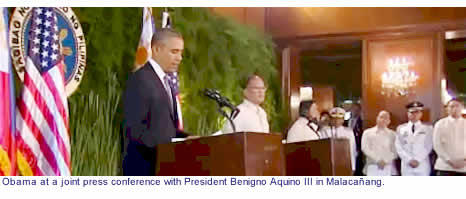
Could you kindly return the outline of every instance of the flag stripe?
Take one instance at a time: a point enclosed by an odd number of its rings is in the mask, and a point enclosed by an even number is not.
[[[18,151],[22,153],[24,155],[22,156],[28,157],[28,165],[32,170],[34,174],[39,175],[43,175],[42,171],[39,168],[37,164],[37,160],[35,157],[34,153],[28,145],[29,144],[26,144],[21,136],[19,136],[16,139],[17,147]],[[47,165],[43,165],[43,167],[47,167]],[[19,131],[17,133],[18,135],[20,134]]]
[[[54,100],[57,104],[61,117],[61,118],[65,118],[65,129],[66,129],[63,134],[63,136],[57,136],[57,139],[61,141],[60,144],[60,151],[64,150],[65,151],[63,154],[65,161],[69,166],[71,162],[69,155],[70,153],[70,147],[66,147],[64,143],[62,142],[67,142],[64,140],[69,140],[69,134],[67,133],[69,128],[68,123],[68,116],[66,112],[67,108],[62,108],[64,107],[61,99],[57,99],[59,98],[58,93],[55,86],[53,85],[56,85],[51,77],[52,76],[53,78],[53,75],[45,74],[44,79],[47,83],[47,84],[53,95]],[[56,69],[54,68],[49,71],[51,72]],[[56,118],[56,113],[55,116]]]
[[[55,95],[49,88],[49,85],[47,84],[34,66],[32,60],[28,59],[28,64],[26,64],[26,69],[25,78],[25,86],[26,84],[26,72],[33,84],[37,87],[40,94],[46,102],[47,107],[44,107],[45,111],[48,108],[53,115],[54,122],[57,124],[59,134],[62,140],[69,140],[69,136],[67,132],[67,128],[65,126],[64,118],[58,114],[65,111],[59,111],[59,109],[64,109],[64,107],[58,107],[54,100],[50,97]],[[64,144],[68,152],[70,148],[70,141],[65,141]],[[54,69],[52,68],[49,72],[50,72]]]
[[[63,69],[61,68],[65,67],[62,61],[58,67],[59,68],[52,68],[44,77],[48,83],[50,88],[59,107],[64,107],[64,115],[62,114],[65,119],[65,125],[68,130],[69,128],[68,120],[69,118],[67,96],[65,90],[65,85],[63,82],[65,81]],[[60,100],[60,102],[57,97],[54,96],[58,95]],[[51,79],[50,81],[47,79]]]
[[[65,127],[68,131],[69,128],[68,121],[68,109],[66,97],[65,90],[63,86],[59,87],[61,81],[62,82],[65,80],[60,77],[62,77],[61,73],[56,67],[54,68],[53,68],[47,73],[43,75],[45,81],[53,96],[53,98],[60,112],[62,118],[64,118]],[[69,138],[69,134],[65,134],[66,137]]]
[[[60,132],[60,136],[62,140],[69,140],[69,136],[67,132],[67,128],[61,123],[62,116],[66,114],[63,106],[60,106],[60,100],[56,101],[52,100],[50,96],[53,96],[55,99],[58,98],[57,93],[49,92],[54,90],[50,88],[56,88],[52,85],[55,83],[51,82],[47,83],[47,78],[48,74],[45,74],[44,77],[45,81],[40,81],[43,80],[39,77],[35,77],[31,76],[27,79],[34,82],[27,82],[34,87],[30,87],[30,89],[36,89],[31,91],[32,93],[39,92],[41,97],[45,96],[47,106],[45,107],[45,111],[53,112],[53,116],[50,116],[49,126],[54,126],[55,122],[58,123]],[[27,73],[28,77],[30,74],[34,75],[36,71],[34,67],[28,71],[32,73]],[[69,150],[69,142],[63,142],[68,152]],[[36,85],[46,87],[42,89],[38,90],[35,87]],[[53,68],[48,72],[51,72],[55,69]],[[45,98],[36,98],[42,100]],[[54,104],[56,102],[59,104]],[[26,83],[26,77],[25,80]],[[56,119],[54,120],[51,119]]]
[[[58,144],[58,149],[59,153],[63,156],[65,162],[68,162],[69,159],[68,154],[68,149],[65,145],[63,140],[59,134],[59,129],[56,123],[56,118],[62,118],[56,112],[50,111],[48,107],[56,107],[54,106],[45,106],[45,104],[50,103],[50,98],[48,102],[45,102],[43,96],[40,95],[41,92],[38,91],[35,84],[32,83],[28,73],[25,73],[25,79],[24,77],[25,87],[25,94],[24,99],[26,102],[29,97],[33,98],[33,102],[34,101],[37,108],[33,106],[35,104],[33,103],[29,106],[30,112],[37,111],[36,114],[42,113],[42,120],[47,121],[39,124],[44,124],[42,125],[49,128],[41,129],[41,133],[48,132],[44,134],[53,133],[53,136],[49,135],[50,136],[44,136],[52,140],[57,141],[51,143],[51,141],[47,142],[49,145],[52,144],[51,148],[55,149],[54,146]],[[63,172],[64,167],[59,169]],[[40,116],[33,113],[34,116]]]
[[[58,135],[58,130],[53,116],[48,109],[44,104],[45,103],[40,97],[34,85],[29,84],[28,86],[24,88],[23,95],[24,101],[32,101],[29,105],[29,107],[25,107],[25,111],[29,111],[36,125],[38,124],[38,129],[44,138],[46,138],[46,144],[51,148],[57,162],[59,166],[60,173],[66,173],[67,168],[64,160],[67,153],[64,143]],[[25,83],[26,81],[26,74],[25,72]],[[32,93],[37,93],[33,96]],[[55,116],[56,119],[56,113]]]
[[[39,161],[39,159],[44,158],[51,157],[48,155],[46,155],[51,153],[49,148],[47,144],[41,144],[45,142],[36,125],[31,120],[30,114],[25,115],[24,120],[21,111],[17,115],[17,119],[18,129],[19,135],[24,142],[24,144],[28,146],[33,154],[25,154],[28,162],[31,162],[31,159],[37,159],[36,163],[38,168],[40,168],[42,174],[48,175],[52,175],[56,169],[56,165],[51,167],[50,162],[55,163],[55,161]],[[24,106],[22,100],[18,100],[18,107]],[[32,133],[31,130],[27,124],[28,121],[33,127]],[[35,175],[39,175],[36,172]]]
[[[34,118],[34,110],[32,114],[26,106],[22,98],[18,100],[19,112],[18,116],[24,123],[19,124],[17,129],[21,132],[21,136],[33,137],[35,142],[37,142],[37,145],[42,154],[42,157],[44,157],[52,169],[53,172],[56,173],[59,171],[56,160],[53,154],[53,150],[55,147],[51,148],[48,142],[53,142],[50,137],[46,137],[41,133],[41,129],[38,124],[43,128],[45,121],[38,119]],[[29,144],[32,142],[28,142],[31,140],[25,138],[24,139],[33,150],[35,147]],[[33,153],[37,155],[37,152]]]
[[[67,118],[66,107],[64,106],[64,102],[60,95],[59,94],[57,89],[55,85],[55,79],[51,78],[56,75],[51,75],[48,73],[56,72],[56,68],[52,68],[49,72],[43,75],[44,80],[49,89],[56,104],[60,114],[62,118]]]

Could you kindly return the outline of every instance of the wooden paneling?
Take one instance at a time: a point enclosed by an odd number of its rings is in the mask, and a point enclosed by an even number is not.
[[[210,8],[213,12],[220,15],[225,16],[231,17],[235,19],[239,22],[241,23],[245,23],[246,21],[246,8],[240,7],[212,7],[214,8]]]
[[[266,9],[264,8],[259,8],[253,7],[251,8],[247,8],[246,11],[246,24],[251,25],[255,27],[259,30],[261,31],[265,31],[265,13]]]
[[[289,111],[290,121],[294,121],[298,118],[299,112],[300,95],[299,91],[302,84],[301,77],[300,54],[300,49],[290,46],[280,51],[282,52],[281,57],[281,66],[282,72],[281,70],[282,78],[281,76],[282,84],[282,92],[285,99],[286,106],[289,106]]]
[[[284,145],[284,149],[286,158],[286,174],[289,176],[352,176],[351,162],[351,158],[349,142],[347,139],[322,139],[320,140],[316,140],[303,142],[289,143]]]
[[[214,8],[210,8],[213,12],[219,15],[231,17],[235,19],[239,22],[245,24],[250,25],[256,28],[261,31],[265,31],[265,15],[266,9],[262,7],[246,7],[248,8],[242,7],[212,7]]]
[[[432,122],[436,120],[440,117],[441,107],[440,100],[440,79],[442,76],[442,41],[440,34],[425,34],[423,35],[385,39],[369,39],[363,42],[363,110],[365,117],[365,127],[370,127],[374,125],[377,113],[382,110],[389,110],[392,114],[392,122],[391,127],[394,128],[398,125],[407,121],[406,110],[405,105],[414,100],[422,102],[425,106],[423,122]],[[420,76],[414,89],[416,95],[397,97],[388,97],[381,94],[381,76],[387,69],[388,59],[399,56],[409,56],[413,58],[414,64],[410,69],[415,71]]]
[[[391,7],[379,8],[355,8],[335,7],[331,8],[315,7],[304,7],[300,8],[267,8],[267,18],[266,31],[271,34],[274,38],[293,37],[300,37],[337,34],[342,35],[347,35],[350,33],[376,32],[381,33],[389,31],[394,31],[410,29],[419,29],[421,25],[432,25],[425,28],[441,30],[456,29],[455,27],[460,26],[464,27],[466,18],[466,8],[450,8],[446,7],[438,8],[431,8],[425,7],[419,8],[411,7],[395,8]]]
[[[211,136],[179,142],[158,145],[157,150],[156,175],[169,176],[242,176],[246,175],[253,176],[278,176],[285,175],[285,161],[281,134],[275,134],[255,133],[243,132],[235,133],[217,136]]]

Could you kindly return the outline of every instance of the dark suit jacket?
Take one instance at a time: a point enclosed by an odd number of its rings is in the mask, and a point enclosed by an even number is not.
[[[162,82],[159,78],[148,61],[142,68],[130,74],[127,83],[123,98],[124,114],[124,119],[125,139],[123,157],[123,174],[135,176],[138,175],[155,175],[156,147],[159,144],[167,143],[171,142],[171,138],[176,137],[177,130],[172,112],[169,104],[170,102]],[[179,136],[184,138],[184,135]]]
[[[361,117],[358,117],[356,121],[356,123],[353,129],[352,129],[355,136],[355,139],[357,147],[358,152],[362,151],[361,150],[361,142],[363,131],[362,125],[362,121]],[[350,120],[346,120],[344,125],[350,128],[352,127],[350,125],[349,127],[349,122],[352,118],[348,119]]]

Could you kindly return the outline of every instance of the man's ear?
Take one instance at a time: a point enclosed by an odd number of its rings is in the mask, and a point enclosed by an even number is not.
[[[158,53],[159,51],[160,50],[158,45],[154,45],[153,47],[152,45],[152,53]]]

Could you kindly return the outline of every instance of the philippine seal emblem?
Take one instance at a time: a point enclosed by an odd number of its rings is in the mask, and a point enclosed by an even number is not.
[[[59,31],[59,36],[61,51],[64,58],[65,68],[65,88],[67,96],[69,96],[77,89],[80,82],[82,80],[86,64],[86,47],[84,35],[80,24],[77,17],[70,7],[62,7],[53,9],[57,14],[57,24]],[[31,22],[30,22],[32,7],[20,7],[15,9],[10,22],[10,40],[11,54],[13,63],[19,77],[23,82],[25,63],[27,53],[28,37],[27,37],[30,27]]]

